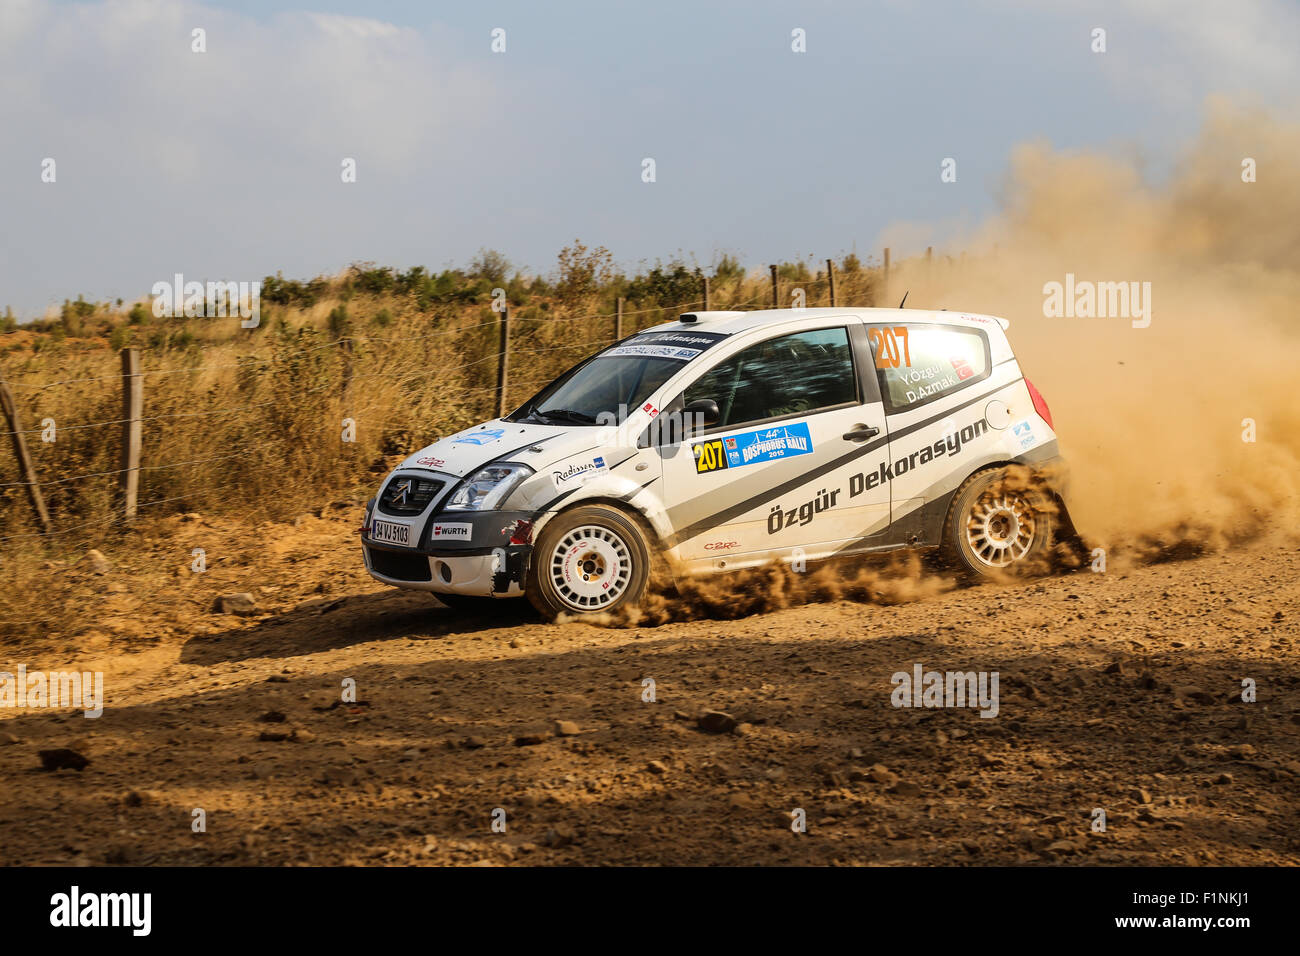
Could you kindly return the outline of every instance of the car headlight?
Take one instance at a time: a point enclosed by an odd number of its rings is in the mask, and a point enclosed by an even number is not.
[[[476,510],[483,511],[496,509],[519,484],[534,473],[533,469],[521,464],[488,465],[472,475],[458,486],[442,510]]]

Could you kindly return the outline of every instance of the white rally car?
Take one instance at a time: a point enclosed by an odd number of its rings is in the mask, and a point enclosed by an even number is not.
[[[367,509],[361,536],[367,569],[381,583],[433,592],[450,606],[524,595],[547,617],[603,612],[642,599],[652,562],[662,555],[674,575],[729,571],[776,561],[800,563],[849,554],[941,546],[960,567],[979,576],[1027,565],[1046,554],[1063,508],[1058,485],[1006,480],[1013,464],[1043,475],[1060,453],[1047,404],[1024,375],[1005,335],[1005,319],[940,310],[806,309],[747,312],[697,312],[628,337],[570,369],[511,414],[449,436],[411,456],[388,476]]]

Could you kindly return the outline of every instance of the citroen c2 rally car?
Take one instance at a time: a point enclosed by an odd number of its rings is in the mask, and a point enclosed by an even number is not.
[[[565,372],[511,414],[456,433],[410,456],[386,478],[367,509],[361,534],[366,568],[381,583],[433,592],[451,607],[525,594],[546,617],[605,612],[642,599],[652,563],[662,555],[674,575],[729,571],[775,561],[803,563],[839,555],[941,546],[956,565],[977,576],[1026,565],[1046,554],[1062,504],[1060,486],[1006,480],[1013,464],[1042,475],[1060,454],[1048,406],[1018,365],[1005,333],[1006,319],[947,311],[823,309],[695,313],[627,337]]]

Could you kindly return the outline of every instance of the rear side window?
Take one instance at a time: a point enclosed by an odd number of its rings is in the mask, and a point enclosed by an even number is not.
[[[857,402],[857,388],[847,330],[842,327],[785,335],[750,346],[716,366],[686,388],[683,399],[686,404],[702,399],[717,401],[722,419],[710,429],[721,429],[797,415],[801,415]]]
[[[944,326],[911,324],[894,326],[882,325],[868,327],[868,338],[886,409],[891,412],[905,411],[925,404],[982,380],[990,375],[990,357],[987,339],[983,332]]]

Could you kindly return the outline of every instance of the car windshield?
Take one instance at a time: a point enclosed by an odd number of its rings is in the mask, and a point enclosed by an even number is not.
[[[618,356],[597,356],[551,383],[509,418],[514,421],[535,421],[550,424],[602,425],[619,424],[682,367],[682,361],[667,358],[622,355]]]

